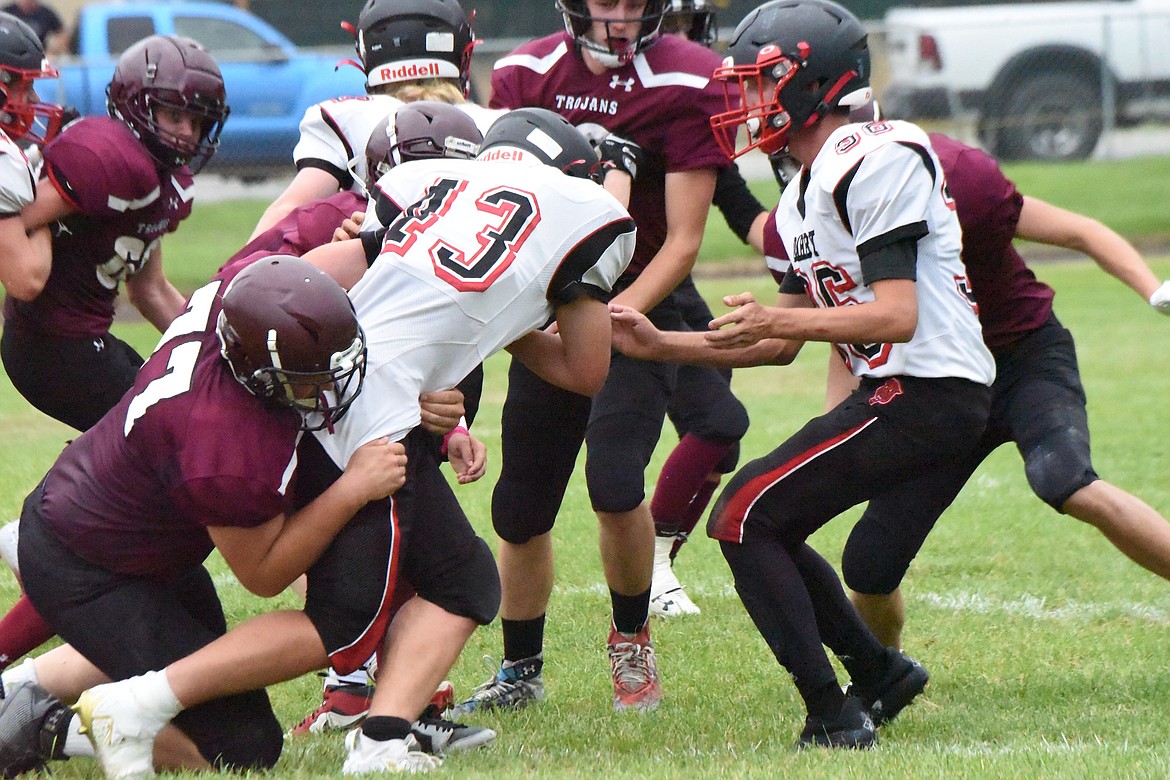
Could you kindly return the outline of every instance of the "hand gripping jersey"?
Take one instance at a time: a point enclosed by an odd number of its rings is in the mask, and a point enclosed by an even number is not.
[[[34,200],[36,192],[36,171],[33,170],[34,164],[20,147],[4,132],[0,129],[0,218],[14,216]]]
[[[769,260],[782,266],[772,270],[786,273],[781,292],[805,292],[817,307],[847,306],[874,300],[859,258],[858,247],[881,245],[897,238],[917,238],[916,279],[918,318],[916,333],[909,343],[836,344],[855,375],[874,377],[905,375],[920,377],[958,377],[989,385],[994,377],[994,361],[984,345],[970,289],[960,257],[961,243],[960,227],[941,166],[924,132],[910,123],[895,121],[845,125],[832,133],[809,168],[802,169],[800,177],[785,189],[777,209],[777,228],[789,261],[770,255]]]
[[[300,432],[298,414],[287,408],[269,408],[235,379],[222,357],[215,327],[222,291],[247,262],[228,267],[190,297],[187,310],[170,325],[157,348],[138,373],[133,387],[99,423],[67,446],[46,477],[43,501],[44,520],[57,537],[83,558],[117,572],[167,579],[201,563],[213,548],[206,526],[256,527],[286,510]]]
[[[419,393],[453,387],[487,357],[549,321],[557,306],[587,295],[604,298],[629,262],[637,235],[633,222],[614,198],[591,181],[571,178],[546,165],[457,160],[425,160],[398,166],[380,180],[362,231],[388,224],[380,254],[350,293],[368,343],[367,372],[363,391],[332,434],[318,437],[335,462],[342,468],[356,447],[383,435],[397,441],[420,422]]]
[[[368,175],[365,152],[371,133],[383,118],[394,113],[404,102],[386,95],[369,95],[357,97],[344,97],[325,101],[308,108],[300,124],[300,136],[293,153],[294,162],[298,170],[307,167],[315,167],[330,173],[338,180],[340,189],[346,189],[365,194],[365,181]],[[472,118],[481,132],[485,132],[497,116],[504,112],[490,110],[470,103],[457,106]]]
[[[47,334],[70,337],[99,337],[107,333],[114,314],[119,282],[140,270],[166,233],[173,232],[192,209],[193,178],[187,168],[161,172],[143,145],[122,122],[104,117],[88,117],[73,124],[44,147],[44,174],[64,198],[79,210],[52,225],[52,271],[43,292],[30,303],[8,297],[4,308],[8,324]]]
[[[598,75],[589,71],[571,36],[563,32],[525,44],[496,62],[493,70],[491,108],[542,107],[557,112],[573,124],[595,123],[640,145],[647,156],[632,188],[629,212],[638,225],[639,240],[629,274],[639,273],[659,251],[666,237],[664,182],[665,173],[728,166],[730,162],[718,147],[709,124],[710,115],[725,110],[722,87],[710,77],[721,62],[720,56],[697,44],[675,36],[665,36],[625,65]]]

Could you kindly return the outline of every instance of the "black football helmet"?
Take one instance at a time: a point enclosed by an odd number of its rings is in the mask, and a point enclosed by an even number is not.
[[[35,32],[23,21],[8,13],[0,12],[0,127],[14,140],[27,139],[33,143],[44,143],[51,139],[61,128],[63,112],[60,107],[40,102],[33,88],[35,79],[57,78],[59,72],[47,62],[41,42]]]
[[[438,101],[416,101],[402,106],[393,115],[382,120],[374,129],[366,147],[366,157],[369,188],[391,168],[404,162],[444,157],[470,159],[475,158],[483,137],[476,125],[467,113],[456,106]]]
[[[471,21],[457,0],[367,0],[360,13],[356,29],[356,47],[361,66],[367,76],[367,88],[403,81],[433,78],[458,79],[465,96],[469,90],[471,55],[476,42],[471,27]],[[352,25],[342,25],[352,30]]]
[[[366,366],[366,342],[347,293],[329,276],[303,259],[291,256],[273,256],[256,261],[238,274],[224,291],[217,329],[222,353],[235,377],[253,394],[277,406],[291,407],[301,415],[303,431],[331,429],[360,393]]]
[[[624,22],[640,22],[639,32],[632,42],[612,35],[611,26],[616,20],[595,19],[590,14],[585,0],[555,0],[556,9],[562,14],[566,31],[574,38],[578,46],[587,50],[605,67],[616,68],[629,62],[640,52],[652,46],[660,37],[660,30],[667,0],[648,0],[641,16],[620,20]],[[595,21],[605,24],[605,39],[602,43],[589,38]]]
[[[223,79],[215,59],[198,42],[186,37],[154,35],[144,39],[127,49],[119,58],[111,81],[107,88],[107,106],[110,116],[122,120],[143,143],[159,165],[166,170],[188,165],[197,173],[215,153],[223,125],[229,113]],[[155,111],[161,105],[196,115],[203,122],[199,139],[193,143],[178,139],[163,129],[156,120]]]
[[[709,0],[667,0],[665,12],[663,16],[662,34],[680,34],[706,47],[713,46],[717,38],[717,29],[715,13]]]
[[[773,155],[786,147],[792,130],[810,127],[835,108],[860,106],[871,100],[870,59],[865,30],[859,20],[845,8],[828,0],[772,0],[751,11],[738,25],[728,46],[729,55],[713,77],[723,82],[728,111],[711,117],[711,124],[722,149],[733,158],[755,147]],[[741,124],[748,129],[748,145],[737,149],[736,140]]]
[[[543,108],[528,107],[509,111],[495,121],[484,135],[477,159],[486,160],[511,158],[503,153],[505,149],[518,150],[525,155],[530,155],[568,175],[580,178],[591,178],[600,163],[597,152],[585,135],[560,115]]]

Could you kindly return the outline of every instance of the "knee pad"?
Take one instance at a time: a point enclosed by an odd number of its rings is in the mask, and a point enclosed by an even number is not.
[[[545,479],[539,479],[537,474],[528,474],[523,480],[501,476],[493,492],[491,513],[493,528],[501,539],[512,544],[523,544],[535,537],[547,533],[552,529],[568,483],[545,475]]]
[[[239,772],[250,770],[268,770],[275,766],[281,754],[283,746],[283,731],[272,710],[266,692],[259,690],[217,699],[182,712],[174,720],[174,724],[195,742],[200,752],[217,770]]]
[[[842,578],[848,588],[858,593],[869,595],[888,595],[897,589],[907,570],[910,562],[889,547],[887,533],[882,526],[865,522],[864,515],[851,532],[843,550],[841,562]]]
[[[594,511],[612,513],[628,512],[636,508],[645,500],[645,473],[646,463],[642,459],[639,448],[628,443],[623,446],[615,442],[616,446],[607,446],[604,453],[596,457],[591,449],[586,465],[586,478],[588,493]]]
[[[1091,465],[1088,435],[1077,426],[1069,425],[1056,431],[1024,454],[1026,477],[1033,492],[1040,498],[1055,509],[1060,512],[1067,499],[1083,487],[1099,478]]]
[[[714,471],[720,474],[729,474],[735,471],[738,464],[741,450],[739,441],[736,441],[728,450],[715,466]]]
[[[492,622],[498,613],[501,599],[501,588],[497,566],[489,547],[483,539],[475,537],[473,542],[467,544],[457,553],[429,567],[426,577],[416,576],[413,584],[419,596],[453,614],[471,619],[480,625],[486,625]]]

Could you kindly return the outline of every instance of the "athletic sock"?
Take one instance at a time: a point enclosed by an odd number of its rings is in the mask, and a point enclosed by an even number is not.
[[[633,596],[628,596],[617,593],[611,589],[610,593],[612,606],[614,628],[619,632],[631,636],[636,634],[640,631],[648,619],[650,598],[650,589]]]
[[[26,595],[22,595],[0,621],[0,669],[4,669],[11,663],[35,649],[53,637],[55,633],[46,621],[37,612]]]
[[[525,620],[501,620],[504,646],[504,661],[516,661],[542,655],[544,630],[546,615],[542,615],[536,618]]]

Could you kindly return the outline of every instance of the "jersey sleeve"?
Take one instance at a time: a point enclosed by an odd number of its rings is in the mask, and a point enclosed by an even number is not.
[[[44,149],[45,167],[51,181],[65,199],[86,215],[101,218],[124,213],[157,194],[160,188],[159,172],[145,148],[120,122],[103,118],[82,119],[51,141]]]
[[[634,221],[625,214],[608,222],[579,241],[565,255],[553,276],[548,290],[548,299],[555,304],[569,303],[582,297],[606,299],[617,279],[630,263],[636,241],[636,227]]]
[[[861,253],[908,238],[920,238],[926,235],[930,198],[934,197],[934,178],[943,174],[935,167],[929,154],[923,156],[906,144],[890,143],[868,152],[836,185],[832,196],[840,215]]]
[[[0,144],[0,218],[14,216],[34,200],[36,192],[36,182],[28,161],[23,152],[5,137]]]
[[[243,477],[217,476],[187,481],[172,494],[180,509],[206,527],[223,526],[250,528],[259,526],[285,511],[290,504],[289,500],[266,484]],[[231,501],[224,501],[224,496],[231,496]]]
[[[1023,203],[1023,197],[1012,181],[1006,178],[994,159],[978,149],[970,148],[956,154],[952,170],[947,171],[948,184],[954,197],[963,235],[964,258],[1000,257],[1014,239]]]
[[[339,188],[344,189],[349,188],[352,178],[347,167],[354,154],[349,147],[341,130],[328,113],[329,101],[311,106],[307,109],[300,123],[299,130],[299,139],[293,151],[293,160],[298,170],[307,167],[317,168],[325,171],[338,180]]]
[[[520,95],[518,79],[516,78],[519,68],[513,67],[502,67],[493,70],[491,78],[491,95],[487,106],[492,109],[515,109],[523,106]]]

